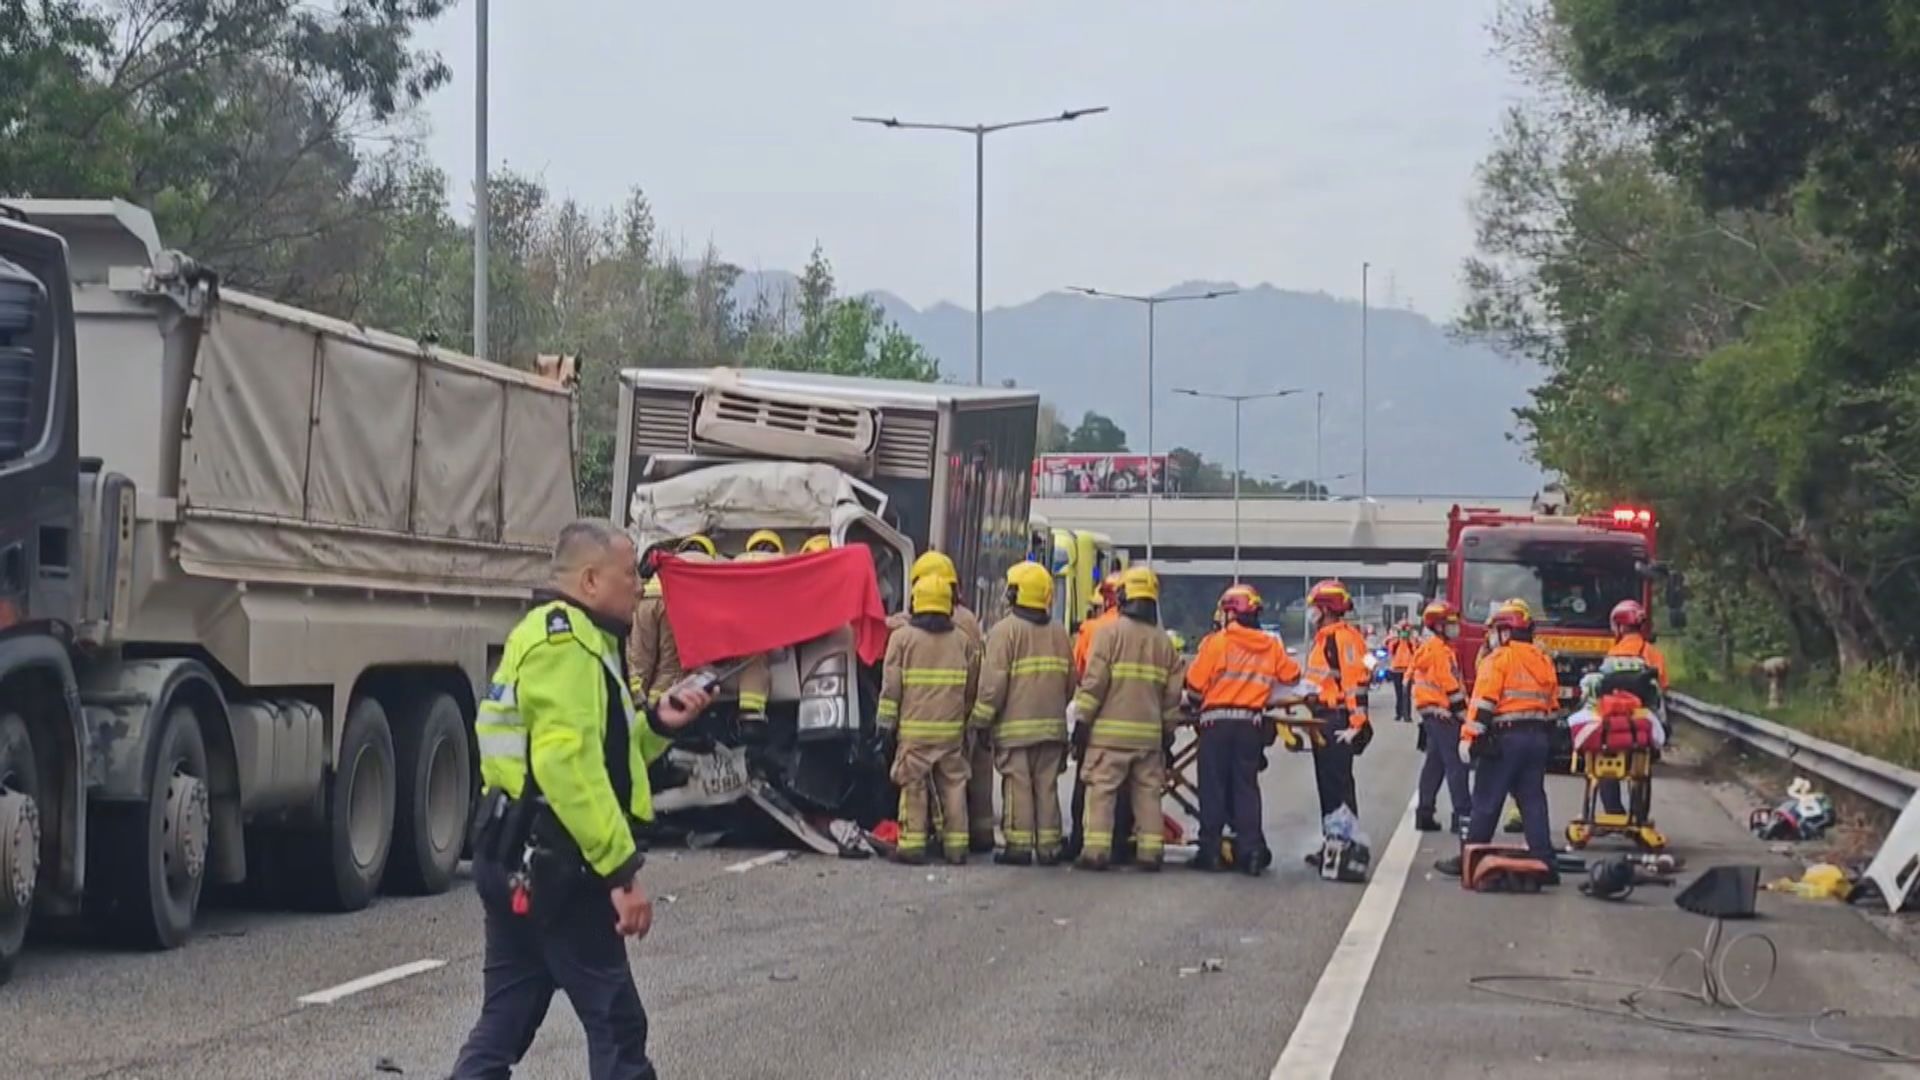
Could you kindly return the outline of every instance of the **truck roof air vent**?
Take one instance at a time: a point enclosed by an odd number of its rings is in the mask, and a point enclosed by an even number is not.
[[[733,386],[709,390],[700,395],[692,432],[701,443],[748,452],[757,456],[824,461],[849,465],[865,472],[875,446],[878,424],[873,410],[799,395],[779,394]]]
[[[920,415],[892,413],[885,418],[878,438],[876,475],[920,479],[933,476],[936,437],[936,418],[930,414]]]
[[[634,452],[641,454],[681,454],[689,451],[692,435],[693,396],[690,392],[650,391],[634,398]]]

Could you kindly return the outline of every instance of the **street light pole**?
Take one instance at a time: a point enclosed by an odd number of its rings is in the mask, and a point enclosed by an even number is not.
[[[1250,394],[1225,394],[1205,392],[1186,388],[1175,388],[1175,393],[1198,398],[1226,401],[1233,405],[1234,419],[1234,441],[1232,502],[1233,506],[1233,580],[1236,585],[1241,581],[1241,480],[1243,471],[1241,457],[1242,406],[1249,401],[1284,398],[1303,391],[1293,388]]]
[[[489,321],[489,252],[490,204],[488,147],[489,49],[489,0],[476,0],[476,19],[475,187],[473,313],[473,354],[481,360],[489,357],[488,325]]]
[[[1369,493],[1368,472],[1370,446],[1368,434],[1370,409],[1369,388],[1368,323],[1368,280],[1370,263],[1362,261],[1362,311],[1360,348],[1361,390],[1361,424],[1362,446],[1360,474],[1361,498],[1366,499]]]
[[[1322,443],[1324,396],[1324,391],[1316,391],[1314,475],[1318,487],[1324,474],[1322,454]],[[1323,488],[1320,492],[1313,493],[1315,498],[1324,498],[1325,493]]]
[[[898,130],[931,130],[971,134],[976,140],[975,335],[975,385],[984,385],[984,150],[987,135],[1015,128],[1067,122],[1109,111],[1107,106],[1068,110],[1052,116],[991,124],[973,124],[969,125],[902,121],[897,118],[858,116],[852,118],[855,122],[872,124]]]
[[[1155,309],[1162,304],[1193,301],[1207,301],[1238,294],[1238,288],[1208,291],[1204,293],[1150,296],[1114,293],[1081,286],[1070,286],[1068,290],[1096,298],[1126,301],[1144,305],[1148,314],[1147,369],[1146,376],[1147,398],[1147,456],[1146,561],[1152,562],[1154,554],[1154,505],[1157,488],[1154,464],[1155,430]]]

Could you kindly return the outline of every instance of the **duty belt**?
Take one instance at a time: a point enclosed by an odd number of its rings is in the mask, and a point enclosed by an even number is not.
[[[1492,729],[1512,728],[1552,722],[1553,716],[1543,714],[1511,714],[1494,718],[1489,725]]]
[[[1205,724],[1217,721],[1259,721],[1265,718],[1263,710],[1239,707],[1221,707],[1219,708],[1203,708],[1199,716],[1199,723]]]

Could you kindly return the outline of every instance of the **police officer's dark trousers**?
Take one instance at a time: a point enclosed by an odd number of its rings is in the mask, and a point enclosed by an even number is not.
[[[555,909],[535,917],[513,915],[506,870],[491,860],[475,860],[473,873],[485,915],[484,1001],[482,1012],[457,1060],[452,1080],[505,1080],[532,1043],[556,989],[565,992],[586,1033],[591,1080],[651,1080],[657,1075],[646,1053],[648,1020],[631,975],[625,944],[615,929],[614,912],[605,889],[596,880],[585,880]]]
[[[1389,680],[1395,695],[1395,719],[1399,722],[1408,722],[1413,719],[1411,690],[1405,672],[1394,671],[1389,673]]]
[[[1496,723],[1482,738],[1491,742],[1476,758],[1472,786],[1473,811],[1466,843],[1490,843],[1509,795],[1518,804],[1530,853],[1554,866],[1550,822],[1545,783],[1550,753],[1549,724],[1538,720],[1501,725]]]
[[[1236,839],[1237,851],[1248,853],[1266,849],[1262,819],[1262,800],[1259,785],[1259,767],[1266,750],[1266,739],[1260,723],[1252,719],[1225,719],[1210,721],[1203,719],[1198,726],[1199,753],[1200,849],[1218,853],[1224,828],[1231,823]]]
[[[1472,809],[1468,766],[1459,759],[1458,748],[1461,725],[1445,714],[1429,712],[1422,715],[1421,720],[1426,742],[1425,756],[1418,782],[1416,810],[1419,815],[1429,817],[1435,814],[1438,794],[1443,778],[1449,791],[1454,831],[1470,820]]]

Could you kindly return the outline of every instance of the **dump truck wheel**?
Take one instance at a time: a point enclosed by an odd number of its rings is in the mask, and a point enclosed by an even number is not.
[[[211,824],[208,758],[198,715],[186,704],[168,708],[156,735],[145,803],[101,806],[90,842],[89,878],[102,883],[96,912],[112,935],[127,944],[150,949],[171,949],[183,944],[190,934],[205,881]]]
[[[0,986],[10,978],[15,962],[23,948],[31,915],[38,875],[40,836],[37,800],[40,794],[37,765],[28,728],[18,714],[0,714]]]
[[[316,839],[318,848],[311,863],[318,872],[314,901],[328,910],[353,911],[365,908],[380,885],[392,847],[395,812],[395,760],[392,733],[385,710],[377,699],[360,695],[349,707],[338,763],[328,782],[326,826]]]
[[[466,735],[467,719],[457,701],[447,693],[433,692],[416,697],[395,726],[396,802],[390,884],[392,891],[421,895],[446,892],[463,849],[472,803],[471,763]]]

